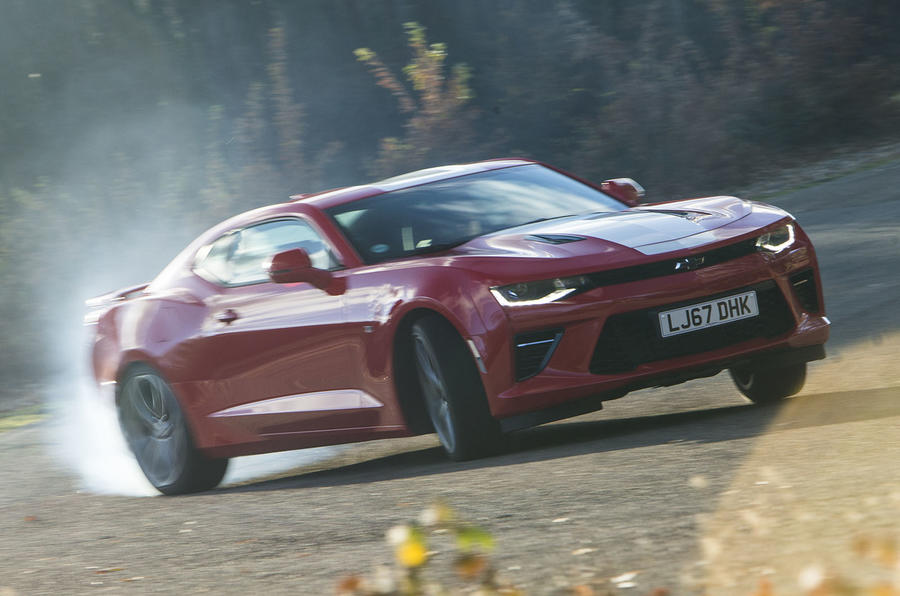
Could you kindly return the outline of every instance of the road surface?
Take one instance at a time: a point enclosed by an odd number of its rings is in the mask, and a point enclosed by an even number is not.
[[[497,547],[491,559],[507,580],[537,595],[580,584],[624,594],[645,594],[660,586],[675,594],[752,594],[764,578],[781,594],[799,594],[798,579],[834,573],[860,585],[873,585],[886,571],[855,553],[861,539],[900,538],[900,377],[896,364],[900,346],[900,161],[769,199],[791,211],[811,235],[819,251],[829,315],[834,325],[828,360],[811,365],[807,388],[781,408],[754,408],[741,399],[725,374],[664,390],[645,390],[609,404],[604,411],[512,435],[505,454],[476,462],[453,463],[444,459],[433,436],[351,445],[320,461],[270,479],[234,484],[209,493],[175,498],[93,495],[54,453],[66,429],[55,419],[0,433],[0,595],[122,593],[331,594],[340,577],[393,561],[383,536],[390,526],[415,519],[422,507],[439,498],[495,535]],[[444,536],[434,536],[431,568],[438,578],[447,572],[452,549]],[[631,571],[637,574],[617,587],[610,579]]]

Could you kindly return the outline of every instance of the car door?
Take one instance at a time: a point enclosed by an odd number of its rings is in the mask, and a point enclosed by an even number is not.
[[[307,283],[275,284],[268,279],[266,268],[273,255],[284,250],[303,247],[315,268],[337,270],[341,267],[333,251],[315,228],[302,218],[288,217],[266,221],[235,232],[230,240],[218,241],[197,270],[208,278],[215,278],[221,289],[207,298],[207,318],[194,352],[204,359],[211,374],[209,392],[216,401],[211,414],[255,434],[289,433],[337,428],[375,426],[378,415],[368,412],[380,405],[348,384],[347,366],[352,364],[351,342],[345,332],[342,296],[330,294]]]

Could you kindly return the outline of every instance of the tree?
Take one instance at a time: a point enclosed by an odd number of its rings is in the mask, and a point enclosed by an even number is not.
[[[372,50],[365,48],[355,50],[356,58],[368,66],[378,85],[390,91],[396,99],[401,112],[408,115],[402,136],[381,139],[377,157],[369,167],[374,176],[388,176],[415,169],[451,162],[473,160],[474,121],[476,112],[469,102],[474,97],[469,84],[471,73],[467,64],[457,64],[450,68],[449,77],[446,68],[447,49],[444,43],[427,44],[424,27],[412,21],[404,25],[413,59],[402,69],[413,93],[386,67]]]

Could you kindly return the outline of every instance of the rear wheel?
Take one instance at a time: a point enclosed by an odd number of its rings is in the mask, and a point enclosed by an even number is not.
[[[735,384],[741,393],[753,402],[759,404],[775,403],[795,394],[801,390],[805,382],[806,374],[806,362],[780,367],[764,367],[751,365],[729,369],[730,374]]]
[[[484,389],[473,359],[462,339],[450,324],[436,317],[428,317],[415,323],[411,330],[414,356],[423,400],[434,428],[445,450],[452,459],[461,460],[476,458],[492,453],[498,446],[500,434],[499,424],[490,414]]]
[[[169,495],[208,490],[219,484],[227,468],[228,459],[208,458],[195,447],[183,412],[170,387],[157,372],[145,365],[132,370],[125,379],[118,402],[119,421],[127,443],[148,480],[162,493]]]

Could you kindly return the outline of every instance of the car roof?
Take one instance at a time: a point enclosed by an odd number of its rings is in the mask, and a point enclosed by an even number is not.
[[[364,185],[334,189],[317,193],[293,195],[289,197],[294,201],[313,205],[320,209],[323,209],[398,190],[481,172],[537,163],[532,160],[516,158],[512,159],[504,158],[464,164],[448,165],[424,169],[396,176]]]

